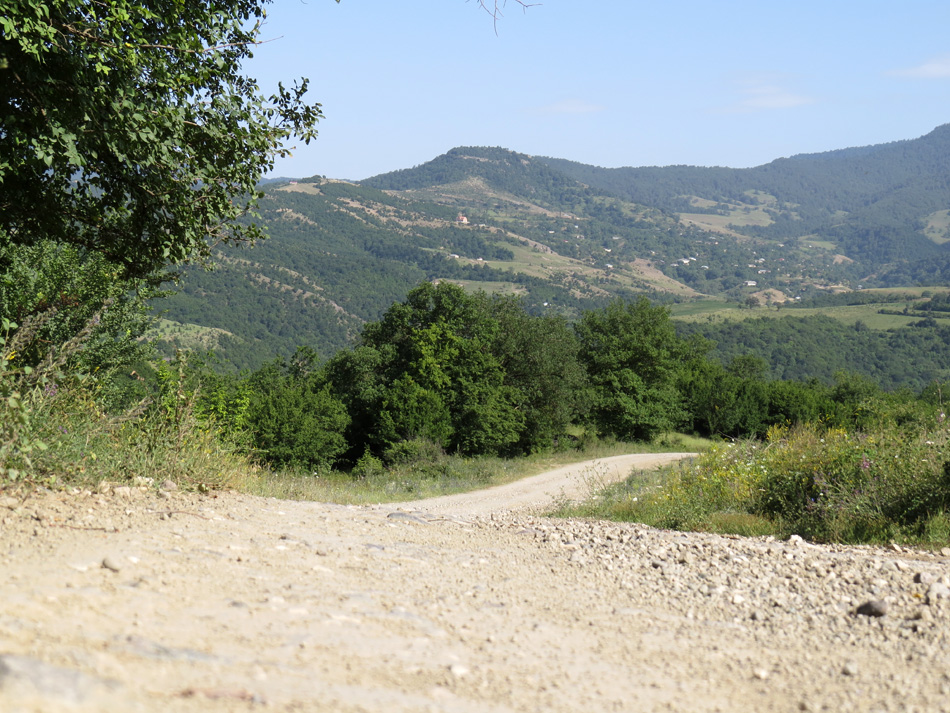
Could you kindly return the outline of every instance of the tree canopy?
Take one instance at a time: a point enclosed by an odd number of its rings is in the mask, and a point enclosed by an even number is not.
[[[6,1],[0,21],[0,240],[27,246],[49,238],[101,254],[133,277],[205,256],[214,242],[244,242],[261,236],[258,226],[232,221],[252,207],[259,180],[288,149],[283,142],[294,135],[308,143],[321,116],[320,105],[306,102],[307,79],[267,96],[242,70],[242,63],[252,56],[268,0],[109,0],[58,0],[54,2]]]

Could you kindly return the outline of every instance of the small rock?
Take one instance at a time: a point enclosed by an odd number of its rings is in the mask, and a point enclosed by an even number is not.
[[[107,569],[114,572],[119,572],[121,569],[121,564],[118,559],[110,556],[106,556],[102,561],[102,568]]]
[[[11,510],[15,510],[21,504],[17,498],[10,496],[6,496],[0,499],[0,507]]]
[[[465,676],[469,673],[469,669],[465,666],[460,664],[452,664],[449,669],[451,674],[456,678],[461,678]]]
[[[950,587],[940,582],[934,582],[929,587],[926,596],[926,600],[927,604],[934,604],[939,599],[950,599]]]
[[[753,678],[760,680],[766,680],[769,674],[767,670],[763,668],[758,668],[753,671]]]
[[[842,674],[848,676],[853,676],[857,675],[859,670],[856,661],[850,660],[843,665],[842,670]]]
[[[913,581],[915,583],[927,585],[933,584],[936,580],[936,576],[934,574],[927,572],[919,572],[915,574]]]
[[[130,487],[126,486],[120,486],[113,489],[114,496],[130,499],[132,495],[132,491]]]
[[[160,489],[163,491],[177,491],[178,487],[176,483],[169,479],[165,479],[161,484]]]
[[[881,617],[885,616],[888,610],[888,605],[886,601],[880,600],[869,600],[858,606],[855,611],[856,614],[871,617]]]
[[[945,557],[950,557],[950,547],[945,547],[940,550],[940,554]]]

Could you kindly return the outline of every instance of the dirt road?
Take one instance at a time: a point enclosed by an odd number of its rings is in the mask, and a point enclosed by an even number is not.
[[[570,480],[608,479],[608,463],[598,463],[504,491],[378,508],[278,501],[231,494],[208,496],[119,488],[103,494],[49,494],[0,504],[0,711],[387,711],[909,711],[950,711],[950,577],[946,556],[875,548],[816,547],[801,541],[749,540],[651,530],[640,525],[546,520],[529,513],[539,498],[571,493]],[[518,487],[529,489],[515,512],[508,511]]]

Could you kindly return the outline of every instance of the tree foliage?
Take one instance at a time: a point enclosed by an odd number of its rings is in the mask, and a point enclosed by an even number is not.
[[[315,369],[315,354],[310,350],[298,350],[293,360],[275,360],[256,372],[249,381],[251,394],[248,412],[248,423],[254,449],[268,463],[279,466],[318,468],[332,464],[347,446],[343,433],[349,422],[345,408],[339,399],[331,393]]]
[[[254,224],[231,222],[251,207],[259,179],[287,149],[283,142],[294,134],[309,142],[321,115],[319,105],[305,103],[306,79],[265,98],[255,81],[242,73],[242,62],[252,56],[267,0],[215,0],[204,2],[177,0],[59,0],[52,2],[13,0],[5,4],[0,25],[0,240],[27,245],[50,239],[100,253],[123,268],[127,276],[144,276],[159,267],[206,256],[212,242],[246,242],[262,235]]]
[[[379,452],[400,441],[423,437],[434,441],[445,449],[466,454],[502,452],[518,438],[524,419],[517,409],[515,388],[505,384],[505,374],[491,346],[499,327],[483,301],[469,296],[459,287],[448,283],[423,283],[409,293],[404,302],[393,305],[379,321],[366,326],[356,350],[341,353],[328,364],[329,379],[343,396],[353,415],[350,444],[360,452],[367,446]]]
[[[0,245],[0,315],[20,325],[32,324],[30,339],[21,344],[16,355],[17,365],[34,367],[43,360],[60,359],[63,345],[80,333],[87,332],[83,342],[69,357],[66,367],[87,373],[101,370],[101,374],[144,358],[150,351],[140,339],[152,321],[146,301],[158,292],[153,283],[146,279],[122,279],[117,276],[117,267],[99,255],[87,253],[77,247],[48,241],[39,241],[32,245]]]
[[[586,313],[576,327],[580,343],[580,357],[587,370],[593,394],[592,420],[600,432],[629,440],[649,440],[661,432],[672,430],[682,421],[684,414],[680,394],[676,387],[677,373],[687,353],[686,343],[677,337],[667,308],[653,305],[644,297],[633,303],[613,302],[604,309]]]

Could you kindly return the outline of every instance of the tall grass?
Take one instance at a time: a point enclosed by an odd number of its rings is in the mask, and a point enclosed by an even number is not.
[[[238,477],[249,463],[221,440],[213,422],[196,417],[194,393],[182,389],[182,374],[168,380],[159,393],[121,410],[106,411],[103,389],[108,383],[108,376],[69,372],[63,367],[84,345],[100,315],[96,315],[74,338],[52,351],[35,367],[17,366],[19,348],[34,338],[43,316],[18,327],[5,319],[0,339],[0,408],[3,418],[0,428],[0,487],[73,486],[94,486],[101,482],[161,482],[168,479],[185,486],[201,489],[228,487],[242,480]]]
[[[185,402],[177,412],[171,415],[148,403],[141,403],[121,413],[113,414],[105,412],[95,397],[95,386],[91,389],[81,384],[59,382],[31,397],[29,421],[20,437],[24,441],[44,443],[44,449],[32,452],[29,464],[20,461],[17,481],[29,485],[58,485],[93,486],[102,481],[117,483],[136,482],[143,478],[156,483],[171,480],[182,486],[203,490],[231,487],[242,480],[242,473],[249,465],[246,458],[236,453],[219,439],[212,424],[200,422],[195,416],[190,403]]]
[[[559,513],[637,521],[663,528],[725,532],[749,535],[773,534],[783,536],[797,534],[821,542],[899,542],[945,545],[950,535],[950,431],[943,410],[908,418],[907,412],[884,415],[858,432],[816,424],[772,428],[764,441],[723,442],[709,449],[694,461],[661,473],[640,474],[600,494],[597,499]]]

